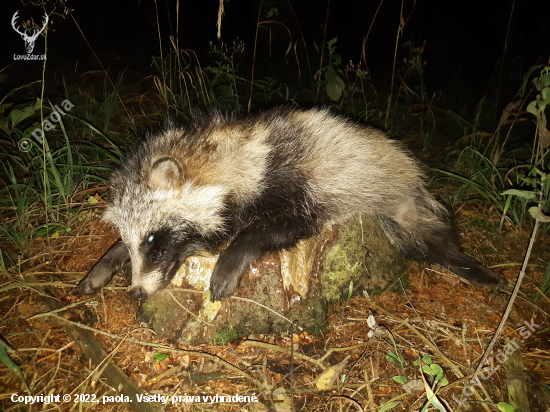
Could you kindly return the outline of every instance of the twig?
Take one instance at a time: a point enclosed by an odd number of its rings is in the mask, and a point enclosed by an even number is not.
[[[35,363],[37,364],[45,360],[51,356],[52,356],[55,354],[59,354],[66,349],[71,346],[76,342],[74,341],[72,341],[68,343],[61,348],[53,351],[56,353],[53,353],[42,358]],[[38,351],[37,352],[38,354]]]
[[[193,313],[188,309],[183,306],[174,296],[170,290],[168,293],[179,306],[185,311],[200,321],[210,326],[213,326],[213,324],[206,321],[200,318],[200,317]]]
[[[377,410],[375,408],[375,402],[373,393],[369,378],[368,379],[368,374],[367,369],[364,369],[364,375],[365,385],[367,389],[367,393],[369,405],[369,410],[373,411]]]
[[[537,292],[542,295],[541,296],[549,302],[550,302],[550,298],[540,290],[537,286],[533,284],[533,286],[537,291]]]
[[[540,221],[536,218],[535,224],[524,260],[523,264],[517,279],[516,284],[510,298],[504,313],[498,326],[481,359],[475,371],[474,376],[478,375],[483,367],[487,356],[488,356],[497,342],[508,318],[523,280],[528,261],[530,257],[534,242],[538,229]],[[541,207],[539,203],[539,212]]]
[[[41,287],[50,286],[52,287],[73,288],[77,286],[75,284],[67,283],[59,281],[53,282],[41,282],[19,283],[15,283],[5,287],[6,288],[0,288],[0,292],[11,289],[20,287],[25,288]],[[113,290],[128,290],[128,287],[110,287],[106,286],[102,289]]]
[[[119,344],[106,356],[105,356],[103,360],[97,364],[93,371],[91,371],[85,379],[70,392],[71,397],[80,387],[92,377],[94,377],[96,381],[101,375],[105,369],[109,362],[116,353],[128,335],[135,330],[129,330]],[[137,328],[140,329],[142,328]]]
[[[81,304],[84,304],[91,301],[92,300],[86,300],[84,301],[76,302],[61,308],[57,309],[47,312],[43,312],[32,316],[28,318],[27,317],[27,321],[37,317],[43,317],[47,316],[52,315],[55,313],[61,312]]]
[[[39,269],[43,267],[48,265],[51,262],[49,261],[45,261],[33,267],[23,271],[20,275],[23,276],[35,272]]]
[[[236,296],[232,296],[229,298],[234,299],[241,300],[247,302],[255,304],[267,310],[280,317],[288,322],[292,324],[294,322],[292,321],[281,314],[270,308],[260,303],[248,298],[240,297]],[[299,330],[301,331],[305,330],[301,327],[302,326],[296,325]]]
[[[366,346],[368,346],[369,342],[370,341],[366,341],[358,344],[346,347],[334,348],[330,348],[319,360],[320,362],[324,362],[326,358],[328,358],[332,353],[337,352],[342,352],[359,348]]]
[[[285,348],[275,345],[259,341],[247,340],[241,343],[242,346],[252,346],[259,347],[276,351],[287,354],[291,353],[291,348]],[[326,366],[322,361],[311,358],[303,354],[298,352],[294,352],[294,357],[302,359],[311,363],[324,369]]]
[[[268,307],[260,303],[249,298],[235,296],[231,296],[229,299],[241,300],[246,302],[255,304],[269,311],[288,322],[292,324],[294,322],[283,315]],[[184,292],[204,294],[209,294],[211,291],[204,291],[192,289],[175,288],[174,291],[180,292]],[[301,326],[297,325],[298,329],[301,331],[305,330]]]
[[[252,96],[253,88],[254,73],[256,56],[257,45],[259,24],[261,14],[262,6],[262,2],[259,2],[258,18],[257,20],[256,31],[254,49],[253,56],[252,69],[250,85],[250,95],[248,105],[248,112],[250,115],[251,109]],[[221,2],[221,7],[223,7],[222,3]]]
[[[326,39],[326,35],[328,23],[329,14],[330,6],[330,0],[329,0],[327,6],[327,10],[325,22],[324,26],[323,39],[321,46],[321,50],[320,67],[318,73],[319,73],[319,77],[318,81],[320,85],[321,80],[321,76],[323,64],[324,54],[324,49]],[[319,94],[320,88],[319,86],[317,89],[317,99],[319,98]]]
[[[447,364],[456,375],[460,378],[464,377],[463,373],[460,370],[457,365],[456,365],[442,353],[440,349],[431,342],[421,333],[412,325],[405,319],[400,318],[397,316],[374,304],[370,302],[370,306],[378,310],[395,319],[400,321],[412,331],[429,347]],[[483,399],[474,387],[472,387],[475,396],[478,400],[483,401]],[[490,410],[486,403],[482,402],[483,408],[488,412],[490,412]]]

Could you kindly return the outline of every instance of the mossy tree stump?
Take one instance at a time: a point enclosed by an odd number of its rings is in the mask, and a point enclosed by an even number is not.
[[[370,218],[363,217],[325,229],[322,234],[300,242],[294,249],[268,255],[254,264],[243,278],[235,296],[222,302],[210,302],[208,290],[211,275],[218,256],[206,254],[189,258],[172,282],[172,286],[150,297],[142,306],[143,319],[162,337],[187,344],[201,344],[214,340],[219,343],[225,337],[243,336],[252,333],[277,333],[288,331],[293,321],[310,332],[320,331],[326,327],[325,315],[328,303],[347,297],[351,280],[354,294],[368,292],[379,292],[391,287],[406,270],[405,262],[390,243],[377,222]]]

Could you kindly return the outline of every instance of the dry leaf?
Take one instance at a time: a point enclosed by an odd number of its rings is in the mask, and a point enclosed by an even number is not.
[[[32,305],[26,303],[22,303],[17,306],[18,312],[25,314],[31,311],[32,309]]]
[[[373,393],[376,394],[389,394],[392,392],[392,388],[388,386],[382,386],[372,390]]]
[[[403,385],[403,390],[404,388],[406,392],[410,394],[415,393],[419,393],[424,391],[424,384],[422,380],[418,379],[417,380],[413,380],[408,382]]]
[[[180,360],[180,365],[183,369],[187,369],[187,368],[189,365],[189,355],[184,355],[180,357],[179,362]]]
[[[343,370],[347,364],[348,360],[350,356],[349,356],[343,361],[328,368],[323,371],[319,376],[316,381],[316,385],[319,390],[328,390],[338,378]]]

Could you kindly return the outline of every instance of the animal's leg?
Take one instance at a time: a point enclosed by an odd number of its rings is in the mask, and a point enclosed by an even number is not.
[[[303,219],[288,219],[284,221],[271,222],[265,225],[252,226],[241,233],[221,255],[214,269],[211,279],[211,301],[222,300],[232,295],[236,290],[243,275],[252,263],[258,259],[264,254],[290,248],[296,245],[299,240],[313,235],[314,231],[310,222]]]
[[[96,264],[91,270],[78,284],[73,291],[74,294],[91,294],[96,292],[109,283],[116,272],[120,271],[125,263],[130,260],[130,257],[128,249],[124,243],[119,239]]]

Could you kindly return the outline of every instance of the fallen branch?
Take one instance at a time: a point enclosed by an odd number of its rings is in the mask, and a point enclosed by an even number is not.
[[[252,382],[259,387],[261,387],[261,383],[255,378],[215,355],[204,352],[180,349],[165,345],[156,343],[143,341],[132,338],[126,338],[125,342],[162,349],[167,352],[175,353],[179,355],[184,354],[207,358],[231,370]],[[55,314],[49,316],[56,319],[61,323],[65,323],[81,329],[100,334],[118,340],[124,339],[124,337],[99,330],[61,317]]]
[[[109,361],[105,367],[104,372],[104,376],[107,380],[110,386],[116,389],[121,395],[128,396],[133,402],[128,403],[128,407],[133,411],[138,412],[151,412],[159,410],[155,404],[144,402],[135,402],[138,395],[142,395],[143,393],[115,362]],[[71,322],[50,311],[46,316],[61,320],[61,323],[69,337],[78,343],[84,355],[90,359],[95,365],[100,365],[107,356],[106,352],[90,331],[79,328],[75,322]],[[42,294],[38,299],[45,305],[53,311],[57,310],[64,309],[63,303],[52,297]]]
[[[287,354],[291,354],[291,348],[283,348],[279,346],[259,341],[251,340],[246,340],[240,344],[243,346],[252,346],[259,347],[276,351]],[[328,367],[321,360],[316,360],[298,352],[294,351],[293,353],[296,358],[300,358],[324,369],[324,368]]]

